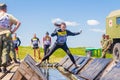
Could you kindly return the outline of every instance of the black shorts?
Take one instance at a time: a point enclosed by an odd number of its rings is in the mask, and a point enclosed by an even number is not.
[[[33,47],[33,49],[38,49],[40,47]]]

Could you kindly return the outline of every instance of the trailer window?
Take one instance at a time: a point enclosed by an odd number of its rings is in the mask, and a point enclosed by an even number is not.
[[[120,25],[120,17],[117,17],[117,21],[116,19],[118,25],[119,23]]]

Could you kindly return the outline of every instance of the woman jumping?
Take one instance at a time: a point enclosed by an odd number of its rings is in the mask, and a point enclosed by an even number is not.
[[[41,61],[42,62],[37,63],[36,65],[38,66],[45,60],[48,58],[59,48],[63,49],[67,54],[70,58],[73,63],[76,67],[78,67],[80,66],[76,64],[75,60],[68,47],[66,43],[67,39],[67,36],[72,36],[79,35],[82,31],[82,30],[79,32],[74,33],[68,30],[66,30],[66,24],[65,23],[57,24],[55,23],[54,25],[60,28],[56,29],[55,30],[51,35],[52,37],[57,36],[57,40],[56,41],[50,50],[47,55],[45,55]]]

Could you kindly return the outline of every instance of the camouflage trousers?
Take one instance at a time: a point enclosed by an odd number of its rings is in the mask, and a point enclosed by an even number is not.
[[[13,54],[13,58],[16,58],[16,54],[14,49],[13,44],[11,37],[11,35],[7,36],[9,35],[6,36],[5,34],[3,35],[1,35],[0,38],[0,58],[1,62],[0,60],[0,66],[7,66],[7,62],[9,61],[10,57],[10,52],[14,53]]]
[[[101,58],[106,58],[106,54],[108,51],[109,50],[103,49],[102,50],[102,54]]]
[[[0,36],[0,66],[1,68],[2,60],[2,36]]]

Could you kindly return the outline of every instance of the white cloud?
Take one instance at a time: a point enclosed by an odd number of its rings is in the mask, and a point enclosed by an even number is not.
[[[69,26],[79,26],[79,23],[75,22],[65,21],[66,25]]]
[[[99,29],[90,29],[90,31],[96,32],[105,33],[105,30]]]
[[[56,18],[52,20],[52,23],[58,23],[65,22],[67,26],[79,26],[79,23],[71,21],[65,21],[59,18]]]
[[[100,24],[99,21],[95,20],[88,20],[87,23],[89,25],[96,25]]]

